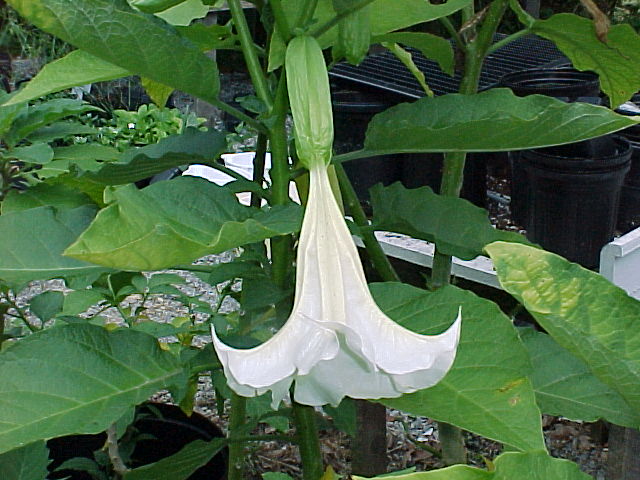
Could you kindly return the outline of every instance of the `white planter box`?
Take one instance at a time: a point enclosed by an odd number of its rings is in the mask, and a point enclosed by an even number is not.
[[[606,278],[623,289],[632,297],[640,299],[640,227],[605,245],[601,251],[599,272]],[[431,268],[433,261],[434,245],[428,242],[389,232],[376,232],[377,237],[387,255],[412,263]],[[464,261],[454,257],[453,261],[452,272],[455,276],[501,289],[492,262],[488,257],[480,256],[470,261]]]

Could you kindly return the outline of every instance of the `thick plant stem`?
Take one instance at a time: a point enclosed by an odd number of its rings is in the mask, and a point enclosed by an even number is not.
[[[463,94],[477,94],[479,80],[482,64],[493,41],[493,37],[507,7],[508,0],[494,0],[487,11],[485,18],[474,40],[469,43],[464,50],[465,60],[465,69],[460,85],[459,92]],[[459,196],[463,181],[466,152],[452,152],[445,155],[443,166],[443,173],[440,191],[441,195],[455,197]],[[439,423],[440,440],[442,447],[444,460],[447,465],[459,463],[466,463],[466,454],[461,430],[455,426],[444,423]],[[431,279],[431,288],[438,288],[446,285],[450,282],[452,263],[451,256],[440,253],[436,247]],[[463,21],[468,21],[472,15],[472,10],[463,11]]]
[[[264,103],[269,111],[273,106],[272,96],[257,53],[245,15],[239,0],[228,0],[228,4],[234,23],[236,29],[238,33],[243,53],[252,82],[258,96]]]
[[[125,464],[120,454],[118,444],[118,439],[116,425],[112,424],[107,430],[107,438],[106,442],[108,455],[112,466],[117,478],[122,478],[129,470]]]
[[[231,407],[229,421],[229,437],[238,435],[237,431],[241,429],[245,423],[246,419],[246,398],[233,393],[231,394]],[[243,480],[244,468],[244,442],[230,442],[229,447],[228,480]]]
[[[293,402],[293,411],[297,433],[297,437],[299,446],[303,469],[303,480],[319,480],[323,474],[323,464],[315,416],[315,411],[312,407],[303,405]]]
[[[271,205],[282,205],[290,202],[289,195],[290,173],[289,169],[287,136],[285,123],[288,103],[285,75],[282,71],[275,100],[273,112],[273,121],[270,131],[271,158],[272,166],[270,172],[272,183]],[[289,273],[293,258],[293,246],[291,236],[284,236],[271,239],[272,271],[272,276],[276,284],[281,287],[286,287]]]
[[[400,280],[389,260],[375,236],[374,232],[366,228],[362,230],[362,239],[368,254],[374,267],[382,279],[389,282],[394,281],[399,283]],[[343,167],[339,162],[334,165],[344,200],[349,209],[356,224],[360,227],[368,227],[369,223],[367,218],[358,199],[355,191]]]

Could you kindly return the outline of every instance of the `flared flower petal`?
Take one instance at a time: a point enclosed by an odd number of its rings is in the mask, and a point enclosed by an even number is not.
[[[355,398],[390,398],[432,386],[442,379],[453,363],[460,334],[460,314],[448,330],[439,335],[425,336],[409,331],[388,318],[378,307],[370,294],[355,245],[333,195],[325,166],[318,166],[310,170],[310,191],[298,247],[296,288],[293,310],[285,325],[270,340],[253,349],[235,349],[224,344],[212,329],[214,344],[231,388],[242,396],[255,396],[271,390],[275,406],[287,396],[290,385],[295,380],[295,400],[308,405],[338,404],[345,395]]]

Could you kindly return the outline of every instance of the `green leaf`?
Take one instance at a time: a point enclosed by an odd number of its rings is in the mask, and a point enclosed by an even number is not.
[[[114,202],[99,213],[93,223],[65,253],[72,257],[125,270],[156,270],[187,263],[208,254],[219,253],[238,246],[297,231],[301,220],[301,207],[291,204],[266,211],[240,205],[234,194],[199,177],[181,177],[170,181],[156,183],[142,190],[129,186],[113,191]]]
[[[21,140],[27,137],[39,129],[63,118],[73,115],[77,115],[89,111],[99,111],[100,109],[77,100],[61,98],[47,101],[47,102],[31,106],[21,112],[15,119],[10,130],[6,135],[5,140],[9,145],[15,145]]]
[[[183,91],[215,103],[220,86],[218,72],[215,62],[202,53],[198,47],[177,33],[174,28],[153,16],[141,13],[128,6],[127,2],[102,0],[9,0],[9,4],[36,26],[97,57],[130,72]]]
[[[186,27],[176,27],[176,30],[182,35],[200,47],[201,51],[207,51],[215,49],[227,49],[237,45],[237,38],[234,34],[230,26],[224,25],[208,25],[198,22]]]
[[[0,453],[32,441],[70,434],[99,433],[125,414],[131,407],[142,402],[158,390],[184,384],[186,377],[177,359],[172,354],[163,351],[153,337],[127,329],[120,329],[110,333],[104,328],[87,324],[81,325],[76,324],[48,329],[21,340],[0,354]]]
[[[167,87],[167,86],[149,79],[143,78],[141,80],[142,85],[149,96],[156,105],[161,108],[165,106],[169,98],[174,90],[172,87]]]
[[[449,41],[441,37],[427,33],[407,32],[399,32],[397,33],[391,33],[377,36],[373,38],[373,43],[398,43],[419,50],[425,57],[436,61],[442,70],[453,77],[454,69],[454,58],[453,49]]]
[[[570,461],[551,457],[542,451],[518,453],[513,452],[503,453],[494,460],[495,471],[488,471],[464,465],[457,465],[442,469],[425,472],[420,472],[391,477],[398,480],[513,480],[517,479],[538,480],[592,480],[591,476],[580,471],[579,466]],[[363,480],[363,477],[353,476],[354,480]],[[383,478],[384,476],[374,477]]]
[[[415,189],[408,189],[398,182],[386,187],[379,184],[371,188],[371,202],[374,214],[372,225],[372,229],[402,233],[420,239],[436,243],[439,252],[466,260],[472,259],[482,254],[485,245],[500,240],[521,243],[528,243],[524,236],[516,233],[494,229],[485,210],[476,206],[461,198],[446,197],[435,194],[428,186]]]
[[[554,42],[558,47],[571,61],[574,67],[579,70],[593,70],[599,75],[601,90],[608,95],[613,109],[627,100],[640,89],[640,37],[630,24],[612,25],[609,30],[606,43],[601,42],[596,36],[593,23],[590,19],[570,14],[557,14],[546,20],[537,20],[531,28],[533,32]]]
[[[180,3],[159,13],[156,13],[156,15],[172,25],[186,26],[190,25],[193,20],[205,17],[209,11],[210,7],[203,4],[202,0],[185,0]]]
[[[16,160],[29,164],[43,165],[48,163],[53,159],[54,153],[52,148],[48,145],[44,143],[37,143],[37,144],[15,148],[10,151],[10,155]]]
[[[219,452],[220,452],[225,445],[225,439],[214,439],[208,442],[201,440],[197,440],[190,443],[177,453],[152,464],[134,469],[126,473],[123,477],[124,480],[182,480],[186,479],[201,466],[205,464]]]
[[[7,480],[41,480],[48,476],[47,466],[49,462],[48,451],[43,441],[38,441],[10,451],[0,455],[0,478]]]
[[[278,472],[267,472],[262,474],[262,478],[265,480],[292,480],[292,477],[284,473]]]
[[[69,209],[92,204],[91,199],[85,194],[69,187],[62,185],[50,185],[42,183],[23,191],[11,190],[0,205],[3,216],[9,213],[21,211],[44,206],[53,206],[62,209]]]
[[[208,163],[216,159],[227,147],[225,135],[214,130],[202,131],[189,127],[182,135],[173,135],[165,138],[154,144],[139,148],[132,148],[123,153],[119,160],[105,165],[98,171],[87,175],[89,178],[108,185],[119,185],[133,182],[147,178],[173,167],[191,163]]]
[[[105,296],[97,290],[93,289],[83,289],[70,292],[65,296],[62,311],[62,315],[74,316],[87,311],[91,307],[105,300]]]
[[[424,74],[417,66],[414,61],[411,53],[400,46],[399,44],[391,42],[382,42],[383,46],[388,49],[396,56],[415,78],[418,82],[427,96],[433,97],[435,95],[428,85]]]
[[[462,308],[462,331],[456,359],[451,369],[442,381],[433,387],[394,399],[385,399],[382,403],[392,408],[446,422],[521,450],[544,449],[540,413],[535,403],[534,391],[528,379],[531,369],[528,356],[511,322],[494,303],[477,297],[473,293],[449,286],[430,293],[401,283],[371,284],[371,290],[378,304],[388,316],[410,330],[424,334],[441,333]]]
[[[356,405],[354,400],[348,397],[343,399],[337,407],[333,407],[329,405],[324,406],[323,408],[326,413],[332,417],[334,425],[340,430],[353,438],[357,435],[357,422]]]
[[[579,421],[594,422],[600,418],[615,424],[635,428],[640,427],[640,412],[635,412],[622,398],[619,394],[598,380],[589,370],[586,364],[558,345],[549,335],[529,329],[521,331],[520,336],[529,352],[534,370],[531,378],[536,394],[537,403],[543,413],[556,416],[560,416]]]
[[[633,409],[640,412],[640,330],[637,325],[640,314],[640,301],[632,298],[598,274],[585,269],[554,254],[522,245],[497,242],[484,248],[493,260],[502,287],[522,303],[543,327],[559,344],[584,362],[598,379],[619,393]]]
[[[71,258],[64,257],[60,254],[89,225],[95,214],[95,206],[83,206],[75,209],[57,209],[50,207],[41,207],[12,213],[0,216],[0,249],[3,253],[0,257],[0,278],[11,284],[88,274],[105,271],[104,268]]]
[[[41,321],[46,322],[58,314],[62,309],[63,303],[65,298],[63,293],[59,291],[46,291],[32,298],[29,303],[30,311],[38,317]]]
[[[97,130],[93,128],[77,122],[57,122],[57,123],[41,128],[36,131],[27,137],[27,140],[32,143],[41,142],[48,143],[54,140],[66,138],[70,136],[96,134]]]
[[[568,104],[556,99],[540,95],[517,97],[508,89],[496,88],[474,95],[448,94],[433,98],[425,97],[414,102],[397,105],[375,116],[370,123],[367,131],[364,150],[348,157],[355,158],[394,153],[465,151],[507,151],[540,147],[575,142],[613,132],[637,124],[640,120],[635,120],[630,116],[619,115],[604,107],[581,103]]]
[[[37,99],[49,94],[64,90],[73,87],[98,82],[111,80],[131,75],[129,71],[101,59],[82,50],[75,50],[60,59],[45,65],[35,77],[30,81],[14,96],[5,105],[12,105]]]

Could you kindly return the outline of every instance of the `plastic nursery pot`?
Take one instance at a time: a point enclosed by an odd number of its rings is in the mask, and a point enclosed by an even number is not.
[[[632,157],[630,169],[626,176],[621,192],[619,208],[617,228],[625,233],[640,226],[640,125],[636,125],[619,132],[620,135],[629,141],[632,147]],[[635,116],[640,114],[640,95],[635,95],[631,102],[620,107],[617,111],[622,114]]]
[[[607,142],[601,141],[598,149],[586,155],[584,151],[576,150],[576,144],[533,150],[523,151],[519,157],[530,181],[527,237],[547,249],[563,256],[588,268],[596,268],[599,263],[600,249],[613,238],[621,185],[630,166],[632,149],[628,141],[620,137],[607,136]]]
[[[130,433],[138,437],[127,464],[131,468],[136,468],[153,463],[176,453],[188,444],[196,440],[210,441],[214,438],[223,437],[223,433],[205,417],[195,412],[189,417],[177,406],[150,402],[137,406],[135,419],[124,438]],[[85,472],[73,470],[54,471],[67,460],[77,457],[94,459],[94,452],[103,449],[106,439],[106,433],[93,435],[73,435],[51,439],[47,443],[51,462],[48,467],[50,479],[92,480],[92,476]],[[189,476],[188,480],[216,480],[226,478],[226,451],[222,450],[206,464]]]
[[[596,99],[599,94],[599,78],[594,72],[583,72],[567,67],[560,68],[532,69],[512,72],[503,76],[497,86],[510,88],[518,96],[525,96],[535,94],[540,94],[554,97],[569,102],[574,102],[585,98]],[[521,167],[518,159],[521,152],[509,152],[511,172],[511,200],[510,207],[512,221],[526,228],[528,215],[527,210],[528,184],[525,171]]]
[[[424,186],[430,186],[434,192],[439,193],[442,175],[443,163],[443,153],[422,153],[420,154],[410,154],[402,155],[402,183],[407,188],[418,188]],[[496,154],[492,153],[469,153],[467,157],[464,172],[464,180],[460,196],[464,198],[477,206],[484,208],[486,204],[486,185],[487,163],[493,159]]]
[[[332,92],[332,99],[334,118],[334,148],[337,154],[362,149],[367,127],[373,115],[382,112],[395,104],[373,93],[364,91],[342,90]],[[357,195],[366,211],[370,213],[370,202],[369,190],[374,184],[381,183],[385,186],[400,180],[401,172],[401,166],[396,155],[384,155],[358,159],[343,163],[344,168],[347,175],[352,183]]]

